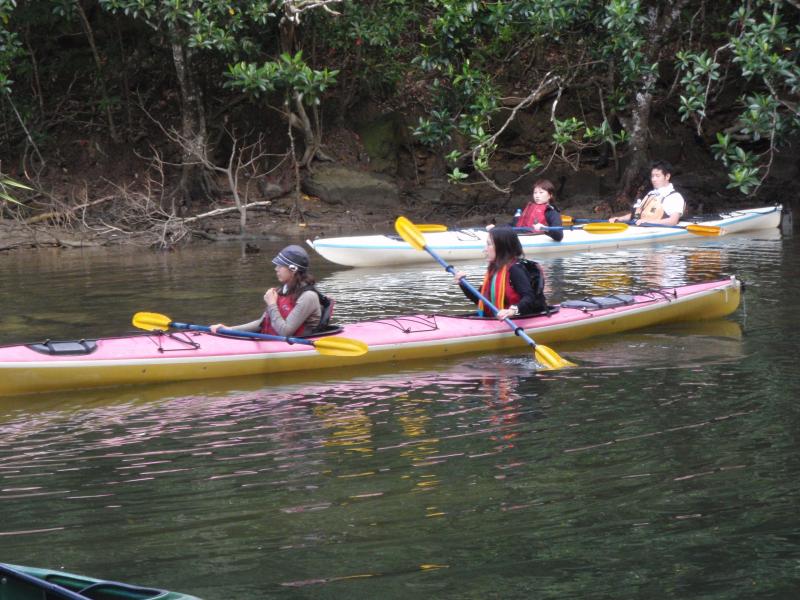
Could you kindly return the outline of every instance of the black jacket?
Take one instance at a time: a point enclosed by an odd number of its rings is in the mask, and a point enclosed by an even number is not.
[[[514,289],[521,297],[517,305],[519,310],[520,315],[534,314],[543,311],[547,308],[546,300],[543,293],[535,290],[533,286],[528,272],[521,263],[516,263],[509,268],[509,276],[511,284]],[[479,302],[479,298],[475,296],[464,286],[462,281],[459,281],[462,291],[466,297],[476,304]],[[480,290],[480,285],[475,287]],[[505,307],[496,307],[502,309]]]

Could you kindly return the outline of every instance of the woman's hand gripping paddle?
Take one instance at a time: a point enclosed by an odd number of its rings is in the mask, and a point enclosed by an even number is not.
[[[225,328],[218,328],[217,333],[228,336],[273,341],[280,341],[290,344],[297,344],[313,346],[315,350],[324,355],[339,356],[359,356],[365,354],[368,350],[368,345],[359,340],[335,336],[312,339],[257,333]],[[211,333],[210,327],[206,326],[175,322],[165,315],[147,312],[137,312],[131,321],[135,327],[149,331],[165,331],[170,328],[207,332]]]
[[[401,216],[395,221],[395,229],[400,236],[415,249],[427,251],[448,273],[455,274],[455,268],[447,264],[437,253],[426,245],[424,237],[417,227],[408,219]],[[511,327],[515,334],[523,339],[533,348],[536,359],[547,368],[556,369],[575,365],[559,356],[556,352],[548,347],[536,344],[527,334],[510,319],[506,318],[504,322]],[[469,291],[482,300],[487,307],[495,314],[499,311],[495,306],[467,281],[462,280]]]

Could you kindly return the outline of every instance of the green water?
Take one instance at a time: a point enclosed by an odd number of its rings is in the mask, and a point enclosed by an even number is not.
[[[270,382],[255,378],[0,399],[0,561],[41,566],[183,591],[209,600],[243,598],[532,598],[795,598],[800,580],[800,520],[797,515],[800,466],[796,322],[800,245],[796,237],[769,234],[698,241],[690,244],[543,259],[551,299],[698,281],[736,274],[747,283],[744,306],[728,320],[652,329],[554,347],[580,367],[556,372],[535,372],[529,351],[380,367]],[[272,282],[268,259],[280,245],[265,244],[259,254],[246,254],[237,246],[216,246],[155,255],[145,251],[55,252],[0,256],[0,336],[5,343],[48,337],[61,339],[124,332],[134,311],[149,310],[200,323],[256,318],[263,289]],[[315,261],[322,288],[338,299],[335,316],[343,322],[410,311],[464,310],[461,295],[438,266],[363,271],[334,268]],[[475,262],[464,269],[475,279],[483,267]]]

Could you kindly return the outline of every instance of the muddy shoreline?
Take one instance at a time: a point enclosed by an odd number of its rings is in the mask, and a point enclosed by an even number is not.
[[[500,194],[486,186],[451,186],[441,178],[423,181],[415,185],[389,178],[363,184],[364,173],[350,168],[359,182],[352,187],[341,187],[347,180],[338,166],[332,185],[306,180],[300,197],[292,193],[268,199],[256,198],[248,211],[244,231],[240,229],[240,213],[225,199],[196,205],[190,213],[176,218],[168,211],[154,212],[133,223],[115,220],[115,212],[97,212],[59,221],[15,218],[0,219],[0,254],[52,247],[70,249],[125,245],[163,250],[182,245],[223,241],[292,240],[393,232],[393,221],[402,214],[417,223],[440,223],[452,228],[509,222],[515,209],[527,202],[533,175],[522,178],[508,194]],[[705,170],[679,173],[674,177],[676,187],[687,199],[690,217],[739,208],[750,208],[780,203],[791,204],[800,196],[800,186],[793,177],[780,177],[765,185],[757,197],[750,198],[725,192],[721,172]],[[563,215],[604,219],[619,212],[606,177],[595,172],[551,174],[552,180],[560,182],[562,192],[556,203]],[[105,203],[110,207],[126,201],[122,198]],[[790,175],[793,169],[785,169],[784,175]]]

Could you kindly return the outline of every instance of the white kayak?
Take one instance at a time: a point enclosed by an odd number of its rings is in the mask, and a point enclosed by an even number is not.
[[[721,233],[736,233],[778,228],[781,221],[782,205],[736,210],[720,214],[712,219],[682,221],[678,226],[650,226],[646,227],[630,226],[624,231],[612,233],[595,233],[578,229],[565,229],[563,240],[558,243],[546,235],[520,233],[519,237],[527,256],[538,256],[545,253],[563,253],[616,248],[694,238],[698,236],[685,228],[691,225],[701,225],[721,228]],[[418,251],[397,235],[369,235],[359,236],[315,239],[306,241],[318,254],[330,261],[341,265],[357,267],[386,266],[426,262],[430,260],[427,253]],[[424,234],[427,245],[446,260],[473,260],[483,258],[487,231],[482,228],[465,228]]]

